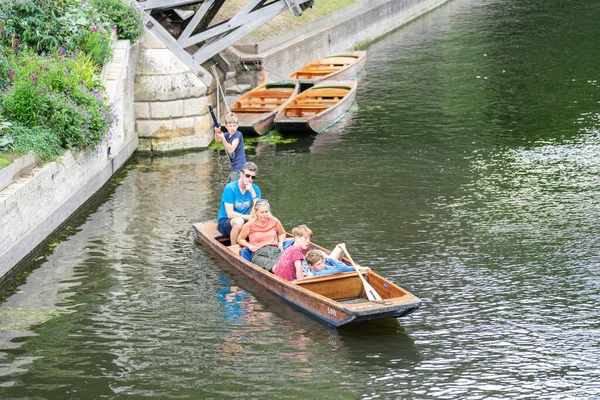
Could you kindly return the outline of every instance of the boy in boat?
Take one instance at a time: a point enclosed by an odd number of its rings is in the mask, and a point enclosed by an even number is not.
[[[229,157],[231,164],[231,171],[228,178],[227,183],[231,182],[238,179],[243,166],[246,162],[243,137],[242,133],[238,129],[238,119],[236,115],[230,112],[225,117],[225,125],[227,132],[223,133],[219,127],[215,126],[215,141],[222,143],[225,150]]]
[[[354,267],[346,264],[340,260],[343,251],[342,248],[343,244],[338,244],[334,249],[329,256],[328,256],[319,250],[312,250],[307,253],[305,258],[309,269],[305,273],[306,277],[311,277],[348,272],[353,272],[355,271]],[[365,271],[371,268],[357,266],[359,271]]]
[[[300,280],[304,278],[305,276],[302,270],[302,262],[304,259],[304,252],[308,249],[312,235],[312,231],[305,225],[300,225],[292,229],[292,234],[294,238],[294,244],[287,247],[281,256],[276,266],[273,268],[273,272],[278,276],[289,281]]]
[[[259,187],[253,183],[258,170],[257,165],[251,162],[246,162],[238,174],[238,180],[228,183],[224,188],[220,204],[219,213],[217,218],[218,222],[217,228],[220,233],[225,236],[229,236],[232,244],[236,244],[240,232],[243,226],[250,218],[250,210],[253,204],[262,196]]]

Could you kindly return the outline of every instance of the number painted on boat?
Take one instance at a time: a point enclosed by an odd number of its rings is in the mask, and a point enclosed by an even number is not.
[[[336,316],[337,316],[336,312],[337,311],[328,307],[327,309],[327,313],[335,317]]]

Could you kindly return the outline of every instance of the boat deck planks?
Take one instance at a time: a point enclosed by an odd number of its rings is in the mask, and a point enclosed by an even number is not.
[[[341,80],[354,78],[363,68],[366,60],[366,51],[355,51],[353,52],[341,53],[325,57],[311,62],[299,68],[290,74],[288,79],[298,80],[307,83],[317,83],[323,80]]]
[[[278,130],[283,133],[301,133],[304,131],[310,133],[318,133],[325,129],[339,119],[349,108],[352,104],[356,94],[357,82],[353,80],[351,81],[323,81],[306,90],[295,97],[279,110],[275,118],[275,124]]]
[[[265,134],[274,128],[274,118],[279,109],[292,99],[299,91],[299,82],[276,82],[261,85],[243,95],[230,105],[230,110],[236,114],[238,118],[238,129],[244,134],[257,135],[261,135]]]

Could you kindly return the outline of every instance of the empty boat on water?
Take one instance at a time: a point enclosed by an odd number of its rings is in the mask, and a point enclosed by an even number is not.
[[[301,93],[281,108],[274,120],[275,126],[280,133],[307,134],[319,133],[334,123],[346,113],[354,101],[357,88],[357,80],[347,81],[324,81],[315,85]]]
[[[324,80],[344,80],[351,79],[357,76],[364,66],[366,61],[366,51],[355,51],[351,52],[340,53],[321,58],[303,66],[289,75],[288,79],[299,81],[301,85],[301,91],[312,85],[320,82]]]
[[[230,110],[236,114],[238,118],[239,130],[245,135],[264,135],[274,128],[274,119],[277,112],[299,92],[299,82],[274,82],[261,85],[243,95],[239,98],[231,105]]]

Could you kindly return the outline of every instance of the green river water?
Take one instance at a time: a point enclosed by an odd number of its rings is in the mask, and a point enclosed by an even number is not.
[[[314,241],[330,248],[344,241],[356,262],[372,268],[422,298],[423,306],[412,316],[332,329],[291,307],[207,253],[195,239],[192,223],[215,218],[228,167],[224,154],[209,150],[168,157],[135,157],[86,213],[75,219],[14,285],[12,294],[0,305],[0,398],[13,399],[224,399],[542,399],[600,398],[600,177],[600,93],[599,89],[600,7],[597,1],[487,0],[455,0],[369,46],[366,68],[360,76],[356,104],[343,120],[320,135],[287,143],[260,142],[247,156],[259,165],[258,185],[287,230],[304,222],[314,230]]]

